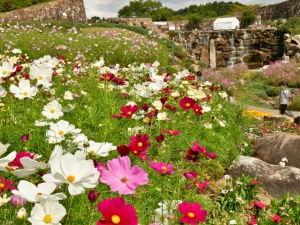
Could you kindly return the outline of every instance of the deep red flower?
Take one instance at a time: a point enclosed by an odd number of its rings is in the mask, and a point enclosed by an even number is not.
[[[164,175],[167,174],[173,174],[174,172],[173,168],[172,170],[173,164],[171,164],[169,165],[162,162],[155,163],[151,162],[149,162],[149,166],[153,169],[160,174]]]
[[[34,158],[34,154],[32,154],[28,152],[19,152],[18,154],[17,152],[15,159],[11,162],[11,166],[13,167],[17,167],[23,169],[23,165],[21,164],[20,159],[24,157],[28,157],[32,159]]]
[[[200,209],[203,207],[198,203],[196,202],[194,203],[184,202],[180,204],[179,204],[178,208],[181,214],[183,214],[183,217],[179,219],[180,222],[189,224],[193,225],[197,225],[199,221],[200,222],[206,222],[205,217],[207,216],[207,212],[208,211]]]
[[[199,159],[198,158],[199,153],[196,151],[194,151],[190,149],[187,151],[187,153],[184,157],[186,160],[195,162]]]
[[[125,106],[122,106],[121,109],[122,113],[119,115],[127,118],[131,118],[134,113],[138,110],[138,106],[136,105],[129,105]]]
[[[194,99],[187,97],[185,97],[181,99],[179,103],[182,109],[184,110],[188,110],[194,107],[194,106],[196,102]]]
[[[100,78],[100,81],[110,81],[114,79],[115,77],[115,75],[110,73],[106,74],[102,74]]]
[[[188,179],[188,180],[197,178],[198,174],[196,171],[189,171],[187,172],[186,172],[183,174],[186,179]]]
[[[164,141],[165,140],[165,136],[162,134],[161,134],[156,137],[155,138],[156,141],[160,143]]]
[[[111,199],[107,199],[103,201],[98,204],[98,209],[101,214],[102,214],[103,218],[103,220],[99,220],[96,225],[116,225],[114,224],[123,225],[137,225],[138,223],[138,218],[136,214],[136,209],[135,211],[134,207],[129,204],[125,205],[125,200],[122,198],[115,198]]]
[[[129,155],[130,151],[130,148],[128,146],[124,145],[121,145],[117,147],[117,151],[119,152],[120,156],[125,156]]]
[[[252,180],[252,184],[257,185],[259,184],[259,181],[255,180]]]
[[[180,130],[170,130],[162,129],[162,132],[169,134],[174,136],[180,134],[181,133]]]
[[[165,102],[169,99],[167,97],[164,97],[160,98],[161,103],[164,104],[165,104]]]
[[[0,193],[1,195],[4,191],[8,190],[7,191],[15,190],[16,189],[15,186],[13,186],[11,185],[15,182],[14,181],[8,180],[6,180],[6,178],[2,176],[1,178],[0,176]]]
[[[248,224],[251,225],[257,225],[257,219],[252,219],[251,222],[250,220]]]
[[[202,98],[202,101],[209,101],[211,98],[212,97],[208,94],[207,93],[205,98]]]
[[[149,108],[149,105],[148,104],[144,104],[143,103],[142,108],[145,112],[148,112]]]
[[[255,200],[254,199],[253,205],[254,207],[261,208],[262,209],[266,207],[266,205],[262,202]]]
[[[113,82],[119,85],[124,85],[125,83],[125,81],[121,78],[114,77],[112,80]]]
[[[173,105],[167,104],[163,106],[173,112],[176,112],[177,110],[177,108],[172,106]]]
[[[281,222],[281,217],[277,215],[273,215],[275,216],[272,216],[272,220],[279,223]]]
[[[202,110],[203,110],[202,106],[201,106],[197,104],[195,104],[193,108],[194,113],[199,116],[200,115],[204,114],[203,113]]]
[[[88,198],[91,203],[96,202],[98,198],[100,195],[100,193],[98,193],[94,190],[90,190],[88,194]]]
[[[130,149],[133,154],[139,154],[139,152],[144,151],[148,150],[147,149],[151,144],[152,143],[147,141],[149,140],[149,135],[147,134],[144,135],[140,134],[135,135],[137,136],[133,136],[130,138],[131,142],[129,143],[129,147]]]

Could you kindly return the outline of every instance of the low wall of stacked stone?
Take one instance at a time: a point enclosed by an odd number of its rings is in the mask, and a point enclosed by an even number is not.
[[[27,21],[42,21],[46,20],[65,21],[85,23],[87,20],[86,13],[83,0],[58,0],[56,1],[50,2],[39,5],[32,6],[27,8],[16,10],[0,14],[0,23],[8,22]]]

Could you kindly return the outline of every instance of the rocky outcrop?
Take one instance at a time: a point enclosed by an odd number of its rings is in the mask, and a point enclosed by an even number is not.
[[[58,0],[53,2],[45,3],[40,5],[32,6],[31,7],[12,11],[0,14],[0,22],[7,22],[28,21],[35,21],[54,20],[59,21],[63,20],[73,22],[78,22],[85,23],[87,20],[84,4],[83,0]]]
[[[208,65],[216,65],[216,67],[223,67],[238,64],[243,62],[250,68],[260,68],[265,65],[269,64],[269,61],[274,61],[283,56],[284,52],[283,34],[279,31],[270,27],[269,29],[253,29],[241,30],[201,31],[178,32],[174,40],[183,47],[187,51],[190,56],[194,56],[198,60]],[[215,49],[208,47],[213,39],[215,44]],[[216,62],[210,62],[210,59],[215,59],[211,55],[211,53],[215,55]],[[214,53],[210,52],[214,49]]]
[[[264,22],[270,20],[272,21],[281,18],[288,19],[294,17],[299,17],[300,15],[300,1],[298,0],[287,0],[289,1],[284,1],[280,3],[261,7],[254,10],[256,14],[261,15],[261,20]]]
[[[288,160],[287,165],[299,168],[300,170],[300,136],[298,135],[286,133],[276,133],[278,134],[273,134],[262,138],[258,138],[254,147],[255,157],[265,162],[272,164],[278,165],[282,158],[286,158]]]
[[[284,37],[284,41],[286,52],[288,56],[293,56],[297,53],[300,53],[300,35],[297,35],[293,37],[291,35],[287,34],[285,34]]]
[[[252,157],[243,156],[239,156],[239,158],[233,162],[228,171],[230,175],[234,178],[243,176],[241,174],[247,175],[251,177],[256,177],[260,180],[262,189],[266,190],[271,197],[281,198],[289,192],[291,196],[292,195],[300,195],[300,169],[293,167],[282,167],[278,165],[274,165],[266,163],[256,158]]]

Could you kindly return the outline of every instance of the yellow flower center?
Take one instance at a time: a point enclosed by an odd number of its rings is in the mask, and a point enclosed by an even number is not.
[[[51,223],[52,222],[52,218],[51,215],[48,214],[44,216],[43,221],[46,223]]]
[[[38,78],[39,80],[43,80],[43,76],[39,76]]]
[[[7,70],[3,70],[2,73],[2,75],[5,75],[9,72]]]
[[[39,192],[35,195],[39,196],[42,195],[42,194],[43,193]]]
[[[193,158],[197,157],[195,155],[191,155],[192,159]]]
[[[24,97],[25,96],[28,96],[28,92],[23,92]]]
[[[4,188],[4,183],[0,183],[0,188]]]
[[[165,217],[163,216],[161,216],[160,219],[161,222],[164,222],[165,221]]]
[[[56,112],[54,111],[56,110],[52,109],[51,108],[50,113],[54,114]]]
[[[186,107],[190,107],[190,103],[186,103]]]
[[[189,212],[188,215],[190,218],[194,218],[195,215],[193,214],[195,213]]]
[[[167,167],[166,166],[162,166],[161,169],[163,172],[167,171]]]
[[[59,131],[58,133],[59,135],[63,135],[64,133],[64,131]]]
[[[131,115],[133,113],[129,111],[128,113],[127,111],[127,115]]]
[[[200,111],[198,110],[200,109],[195,109],[196,112]]]
[[[95,150],[91,150],[90,149],[89,154],[95,154]]]
[[[120,222],[121,221],[119,216],[117,215],[113,215],[111,218],[112,223],[115,224],[119,224]]]
[[[124,183],[126,183],[128,179],[126,177],[122,177],[124,178],[121,178],[121,182]]]
[[[142,142],[138,142],[138,146],[141,147],[143,146],[143,143]]]
[[[75,178],[73,175],[69,175],[67,178],[68,181],[72,183],[74,182]]]

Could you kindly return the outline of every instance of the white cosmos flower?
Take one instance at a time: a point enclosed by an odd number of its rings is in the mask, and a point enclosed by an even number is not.
[[[60,158],[62,159],[53,159],[50,164],[51,168],[51,174],[47,174],[43,176],[44,181],[48,182],[52,182],[58,185],[68,184],[68,190],[71,195],[76,195],[81,194],[85,192],[85,188],[94,188],[98,184],[100,175],[99,171],[95,168],[92,160],[85,160],[86,156],[84,152],[78,150],[74,155],[70,153],[67,153]]]
[[[80,133],[81,129],[75,129],[75,126],[71,124],[68,123],[70,122],[63,120],[61,120],[56,123],[54,123],[50,122],[50,130],[47,131],[46,134],[49,143],[55,143],[60,142],[63,140],[65,140],[65,135],[68,134],[77,135]],[[55,140],[55,142],[52,141]]]
[[[7,92],[1,85],[0,87],[0,98],[5,97],[6,96]]]
[[[100,143],[101,142],[88,141],[89,145],[85,150],[88,154],[93,155],[101,156],[104,157],[109,155],[109,151],[114,150],[116,150],[116,146],[115,146],[111,143],[106,142]]]
[[[223,98],[227,98],[228,96],[226,92],[222,91],[220,91],[219,94],[220,97]]]
[[[34,65],[30,67],[30,79],[37,79],[37,83],[36,86],[42,85],[44,87],[48,88],[53,85],[52,84],[51,82],[52,80],[52,75],[53,71],[50,67],[49,69],[46,64],[42,64],[42,65],[39,69],[38,67]]]
[[[66,100],[73,100],[74,98],[73,97],[73,93],[69,91],[65,91],[64,98]]]
[[[66,199],[66,195],[63,193],[56,193],[52,195],[50,194],[56,189],[57,185],[56,184],[49,182],[41,183],[36,186],[30,182],[23,180],[21,180],[18,185],[16,190],[14,190],[10,191],[14,194],[18,195],[20,197],[25,199],[29,202],[34,203],[49,199],[55,200],[59,200]]]
[[[202,111],[203,113],[211,111],[211,107],[207,106],[203,105],[205,106],[202,106]]]
[[[153,102],[153,106],[158,110],[161,110],[163,105],[162,106],[162,102],[159,100],[157,100]]]
[[[52,100],[54,101],[48,103],[48,104],[44,106],[42,113],[42,115],[46,117],[48,119],[57,119],[62,116],[63,116],[62,107],[60,103],[56,100]]]
[[[31,217],[28,218],[28,222],[29,221],[34,225],[61,225],[60,220],[61,222],[62,218],[66,215],[66,210],[63,205],[62,205],[57,201],[45,201],[47,202],[40,203],[36,203],[31,212]]]
[[[7,197],[7,194],[5,193],[2,198],[0,195],[0,206],[2,206],[7,203],[11,200],[11,197]]]
[[[15,54],[21,54],[23,52],[19,49],[13,49],[11,52]]]
[[[27,213],[25,208],[23,207],[21,208],[20,208],[18,212],[16,217],[19,219],[23,219],[27,217]]]
[[[14,151],[12,152],[8,155],[5,157],[0,159],[0,171],[4,171],[5,172],[7,171],[6,166],[15,159],[17,153],[15,152],[17,151]]]
[[[9,144],[5,144],[5,145],[0,142],[0,156],[4,154],[7,150],[7,148],[11,145]]]
[[[22,79],[19,83],[19,87],[16,86],[12,84],[9,89],[10,89],[10,92],[14,93],[16,98],[22,99],[27,98],[31,98],[37,94],[37,87],[30,87],[30,81],[28,80]]]
[[[157,120],[166,120],[167,118],[167,113],[165,112],[160,112],[162,113],[158,113],[157,116]]]
[[[205,122],[204,127],[208,129],[212,129],[212,124],[210,123],[206,123]]]
[[[11,62],[3,62],[1,67],[0,65],[0,78],[5,78],[11,75],[11,73],[16,71],[16,68],[13,68],[13,63]]]

